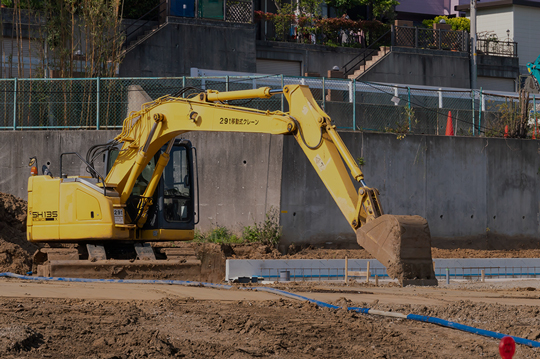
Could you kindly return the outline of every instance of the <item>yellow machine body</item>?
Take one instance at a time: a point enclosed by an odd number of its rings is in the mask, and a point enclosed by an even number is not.
[[[135,230],[136,226],[124,223],[124,206],[120,204],[120,199],[116,192],[109,192],[117,196],[104,196],[101,187],[93,188],[91,183],[86,182],[84,177],[79,181],[72,179],[53,178],[49,176],[33,176],[29,178],[28,187],[27,239],[31,242],[76,242],[134,240],[149,241],[172,240],[192,240],[194,236],[194,230],[173,230],[169,229],[147,230]]]
[[[119,198],[109,197],[82,182],[74,181],[65,182],[65,179],[46,176],[34,176],[29,178],[28,187],[28,202],[27,235],[29,241],[34,242],[93,240],[120,240],[129,238],[129,228],[118,226],[115,222],[114,207],[119,205]]]
[[[390,275],[413,284],[436,284],[431,258],[431,239],[426,220],[420,217],[384,215],[376,189],[367,187],[362,172],[340,137],[330,118],[318,105],[307,86],[289,85],[277,91],[269,88],[221,93],[209,90],[188,98],[165,96],[143,106],[140,111],[132,112],[124,122],[122,131],[114,140],[121,149],[102,186],[90,185],[83,178],[65,179],[37,176],[30,178],[28,189],[29,193],[28,240],[36,242],[79,242],[91,240],[109,241],[126,240],[177,240],[193,238],[193,228],[183,231],[159,229],[143,230],[152,203],[152,197],[169,159],[169,152],[176,137],[190,131],[246,132],[293,135],[335,201],[351,227],[357,234],[358,242],[387,267]],[[289,103],[290,112],[256,110],[229,105],[225,101],[255,98],[268,98],[276,94],[283,94]],[[152,158],[167,144],[167,149],[160,157],[145,190],[138,203],[136,215],[129,216],[124,210],[127,202],[132,197],[137,180]],[[361,185],[358,191],[350,176]]]

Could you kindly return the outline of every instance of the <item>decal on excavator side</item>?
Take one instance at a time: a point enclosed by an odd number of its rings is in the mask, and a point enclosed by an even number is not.
[[[224,124],[241,125],[249,125],[253,124],[256,125],[260,122],[258,120],[254,120],[235,118],[220,118],[220,124]]]
[[[56,211],[43,211],[39,212],[32,212],[31,215],[33,221],[57,221],[58,219],[58,212]]]

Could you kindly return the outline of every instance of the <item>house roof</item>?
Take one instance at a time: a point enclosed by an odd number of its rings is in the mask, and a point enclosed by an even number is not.
[[[534,7],[540,7],[540,2],[536,1],[526,0],[498,0],[496,1],[491,1],[482,3],[482,2],[477,3],[477,9],[504,7],[514,5]],[[470,11],[470,4],[463,5],[456,5],[455,8],[456,11]]]

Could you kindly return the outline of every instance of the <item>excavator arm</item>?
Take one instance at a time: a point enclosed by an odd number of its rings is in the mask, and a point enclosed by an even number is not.
[[[115,188],[120,195],[120,203],[125,203],[131,195],[136,180],[150,160],[160,148],[169,143],[168,149],[162,154],[146,189],[138,205],[138,217],[129,219],[140,227],[144,224],[153,193],[168,161],[168,153],[175,137],[189,131],[245,132],[293,135],[299,144],[350,225],[356,231],[358,243],[386,266],[389,276],[400,279],[402,284],[436,285],[431,256],[431,240],[426,220],[418,216],[400,216],[384,215],[378,197],[378,190],[366,186],[363,174],[337,132],[329,116],[319,107],[307,86],[291,85],[277,91],[266,88],[222,93],[210,90],[189,98],[166,96],[144,106],[140,111],[131,113],[124,123],[122,133],[114,139],[122,146],[116,161],[105,179],[105,186]],[[228,105],[227,101],[256,98],[268,98],[277,94],[284,94],[289,104],[289,112],[270,112]],[[351,175],[361,185],[358,191],[350,178]]]

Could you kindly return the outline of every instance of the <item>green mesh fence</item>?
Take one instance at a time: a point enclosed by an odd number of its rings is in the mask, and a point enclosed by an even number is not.
[[[316,101],[331,118],[338,129],[406,133],[415,133],[444,135],[450,117],[455,135],[474,136],[503,136],[504,127],[519,106],[519,101],[516,94],[503,95],[466,90],[460,91],[387,85],[343,79],[289,77],[279,76],[240,77],[239,76],[155,78],[102,78],[80,79],[0,79],[0,111],[3,115],[0,129],[8,130],[39,129],[119,129],[130,112],[139,110],[143,104],[166,95],[174,95],[187,86],[193,89],[183,94],[184,98],[205,90],[229,91],[244,90],[265,87],[279,89],[286,85],[299,84],[309,86]],[[288,111],[288,105],[282,94],[268,99],[258,99],[230,101],[229,105],[272,111]]]

